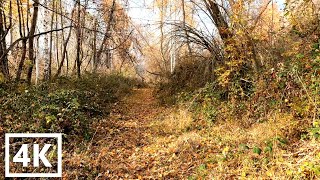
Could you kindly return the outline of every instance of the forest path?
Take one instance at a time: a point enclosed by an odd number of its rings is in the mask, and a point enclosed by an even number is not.
[[[119,104],[115,105],[108,120],[112,120],[114,128],[110,130],[110,126],[107,126],[107,134],[109,133],[112,137],[105,139],[102,137],[98,138],[101,144],[108,144],[108,155],[105,157],[108,169],[105,170],[110,171],[105,174],[109,177],[117,178],[121,177],[126,178],[138,178],[146,171],[148,171],[149,164],[150,162],[148,157],[135,157],[137,152],[142,148],[150,143],[149,139],[152,134],[150,128],[150,124],[154,117],[161,113],[156,104],[156,100],[153,96],[153,89],[135,89],[132,94],[123,99]],[[100,135],[104,136],[104,132],[99,134]],[[141,161],[143,162],[136,162]]]
[[[176,129],[175,125],[166,124],[162,124],[167,112],[172,110],[172,109],[159,106],[156,99],[153,95],[155,89],[146,88],[144,89],[134,89],[132,93],[118,103],[114,105],[109,117],[94,125],[96,132],[89,144],[83,145],[88,148],[81,153],[72,155],[67,163],[69,167],[74,167],[85,166],[96,179],[103,179],[107,178],[116,179],[143,179],[147,178],[158,179],[178,177],[188,177],[192,171],[192,166],[195,165],[192,154],[181,157],[177,157],[177,151],[175,147],[179,145],[177,142],[183,142],[177,139],[179,136],[176,131],[167,131],[163,129]],[[78,174],[72,174],[76,172],[71,168],[65,177],[80,177],[83,172]]]

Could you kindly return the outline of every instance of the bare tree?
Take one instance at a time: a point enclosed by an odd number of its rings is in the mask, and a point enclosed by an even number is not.
[[[101,55],[103,51],[105,43],[106,43],[108,38],[109,38],[109,35],[114,16],[114,15],[116,4],[115,0],[113,0],[109,15],[109,19],[107,23],[105,35],[104,33],[104,37],[98,51],[97,52],[96,59],[99,63]],[[97,68],[97,64],[96,62],[94,69],[95,72]]]

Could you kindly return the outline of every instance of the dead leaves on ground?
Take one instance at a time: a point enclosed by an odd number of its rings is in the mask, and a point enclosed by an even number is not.
[[[92,178],[103,179],[107,178],[118,179],[134,179],[151,178],[149,179],[188,177],[193,171],[193,169],[201,162],[197,162],[200,155],[196,153],[201,146],[201,138],[195,134],[188,134],[181,137],[177,132],[172,131],[164,136],[160,133],[154,130],[154,125],[165,125],[160,128],[175,126],[166,121],[167,124],[159,124],[157,118],[167,110],[163,107],[159,107],[153,95],[152,89],[139,89],[129,96],[121,102],[115,105],[109,117],[92,125],[96,128],[96,132],[93,138],[88,145],[89,148],[79,148],[72,154],[65,152],[65,156],[64,161],[66,170],[64,176],[66,179],[75,178]],[[184,124],[179,124],[180,130],[184,129]],[[173,116],[170,120],[176,120]],[[179,112],[184,116],[187,114]]]

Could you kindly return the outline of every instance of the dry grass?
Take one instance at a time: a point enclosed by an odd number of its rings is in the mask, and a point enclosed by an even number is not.
[[[304,129],[309,126],[309,120],[296,120],[292,115],[284,113],[275,113],[264,122],[256,123],[248,128],[244,128],[241,121],[233,120],[218,120],[213,124],[204,126],[203,128],[195,128],[195,124],[204,124],[199,120],[195,121],[190,113],[185,110],[176,110],[173,112],[169,113],[152,124],[153,129],[159,132],[164,132],[161,138],[155,137],[153,146],[149,148],[156,152],[162,151],[168,154],[176,154],[179,159],[189,158],[190,154],[197,158],[193,160],[194,165],[192,173],[188,178],[199,179],[303,179],[313,179],[320,178],[320,149],[318,141],[300,141],[300,132]],[[261,154],[254,152],[255,147],[261,149]],[[272,144],[272,149],[270,150],[270,144]]]
[[[308,141],[304,142],[296,138],[298,132],[302,129],[306,129],[301,125],[301,121],[295,120],[291,115],[278,113],[264,122],[255,124],[249,128],[245,129],[240,122],[231,120],[225,121],[220,120],[214,125],[202,130],[197,133],[203,138],[204,149],[209,149],[205,152],[205,157],[202,162],[203,166],[199,166],[198,170],[194,173],[193,178],[200,178],[231,179],[237,178],[242,179],[299,179],[303,178],[312,179],[320,178],[320,165],[319,167],[320,153],[319,142],[315,141]],[[255,147],[261,149],[261,155],[254,151]],[[270,150],[270,144],[272,144],[272,150]]]
[[[178,154],[187,153],[191,153],[195,152],[199,149],[202,144],[202,137],[198,134],[194,132],[187,132],[189,133],[185,133],[182,135],[177,137],[176,140],[169,144],[169,152]]]
[[[147,90],[142,93],[137,93],[125,101],[126,108],[122,106],[118,109],[127,109],[117,113],[111,117],[122,120],[114,123],[121,127],[127,127],[118,132],[117,127],[114,131],[118,135],[112,138],[116,147],[98,147],[97,157],[92,157],[85,160],[100,159],[91,163],[91,166],[111,173],[100,175],[104,177],[145,178],[167,178],[220,179],[308,179],[319,177],[319,150],[317,141],[308,141],[304,142],[300,140],[300,132],[310,126],[310,120],[297,120],[290,114],[274,112],[263,121],[254,123],[249,126],[243,124],[245,115],[241,118],[233,118],[227,112],[225,118],[219,118],[213,123],[209,123],[183,108],[162,108],[156,107],[150,93],[146,99]],[[144,137],[143,142],[128,141],[128,136],[138,139]],[[255,150],[257,148],[262,151],[259,155]],[[109,162],[105,166],[101,167],[101,163]],[[73,159],[79,162],[76,154]],[[138,101],[143,107],[137,106]],[[272,144],[272,150],[267,148]],[[84,153],[80,156],[89,156]],[[77,162],[74,166],[80,166]],[[128,169],[136,173],[130,173]],[[140,148],[136,145],[141,143]]]
[[[158,118],[158,120],[153,122],[152,126],[154,130],[158,132],[162,132],[166,134],[176,134],[180,133],[185,132],[189,129],[192,124],[194,120],[191,113],[184,109],[179,109],[167,113],[169,114],[162,117],[163,118]]]
[[[116,108],[110,119],[103,122],[89,149],[76,152],[65,158],[65,162],[68,166],[65,179],[79,178],[85,169],[93,175],[89,178],[132,179],[263,179],[315,179],[320,178],[320,149],[319,142],[314,140],[301,141],[298,136],[302,129],[310,126],[309,120],[297,120],[289,114],[277,112],[270,116],[263,122],[257,123],[245,128],[241,120],[229,118],[225,119],[221,118],[210,124],[205,120],[197,118],[191,113],[181,107],[176,109],[157,107],[150,91],[139,90]],[[273,150],[265,151],[271,142]],[[257,148],[261,149],[261,154],[253,151]]]

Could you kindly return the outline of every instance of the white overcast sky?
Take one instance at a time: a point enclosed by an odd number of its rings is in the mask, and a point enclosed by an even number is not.
[[[128,0],[129,4],[129,15],[135,22],[140,23],[152,23],[155,21],[159,20],[157,15],[155,11],[154,13],[153,6],[154,6],[153,1],[155,0]],[[283,11],[285,0],[275,0],[275,2],[279,5],[279,9]],[[177,0],[173,0],[171,1],[175,1]]]
[[[139,25],[145,28],[149,31],[156,31],[157,27],[159,27],[159,15],[155,9],[154,6],[154,0],[128,0],[129,6],[128,14],[134,22],[134,23]],[[284,6],[285,0],[275,0],[275,1],[278,5],[280,10],[283,10]],[[210,21],[206,22],[206,19],[205,22],[206,23],[211,23]],[[206,17],[202,17],[204,19],[208,18]],[[173,1],[178,1],[176,0],[170,0]]]

